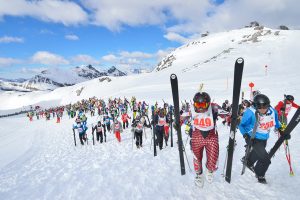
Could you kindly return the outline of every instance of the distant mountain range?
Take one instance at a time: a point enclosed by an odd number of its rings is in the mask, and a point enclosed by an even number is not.
[[[53,90],[59,87],[62,87],[74,85],[78,83],[97,78],[105,76],[111,76],[115,77],[120,76],[125,76],[128,74],[119,70],[113,66],[107,70],[100,71],[96,69],[91,65],[85,66],[80,66],[73,68],[69,70],[64,70],[56,68],[45,70],[40,73],[29,79],[8,79],[0,78],[0,90],[9,91],[17,91],[26,92],[42,90]]]

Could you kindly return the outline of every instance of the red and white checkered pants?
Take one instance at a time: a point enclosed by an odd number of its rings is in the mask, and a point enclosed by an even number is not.
[[[207,137],[205,138],[204,139],[202,135],[200,131],[201,130],[195,129],[192,134],[192,150],[194,154],[194,168],[197,174],[198,173],[202,173],[202,165],[203,151],[205,146],[206,152],[207,161],[206,164],[206,168],[210,171],[215,171],[217,168],[217,164],[219,153],[219,149],[218,136],[217,132],[214,131],[216,130],[211,130]]]

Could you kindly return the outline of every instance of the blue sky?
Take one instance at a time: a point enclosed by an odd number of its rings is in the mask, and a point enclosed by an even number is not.
[[[52,0],[32,1],[18,0],[0,0],[0,77],[7,78],[30,77],[44,69],[55,67],[68,68],[83,65],[91,64],[101,68],[107,68],[114,65],[122,69],[143,68],[154,68],[161,59],[174,49],[190,41],[198,38],[204,32],[208,31],[212,32],[221,31],[242,27],[251,21],[256,20],[270,27],[277,27],[282,24],[295,28],[299,28],[297,20],[298,11],[295,7],[300,4],[295,0],[279,0],[275,1],[267,0],[240,1],[232,0],[150,0],[80,0],[72,1]]]

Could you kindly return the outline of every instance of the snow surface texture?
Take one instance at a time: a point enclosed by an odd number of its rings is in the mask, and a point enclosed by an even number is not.
[[[289,143],[295,177],[289,177],[289,169],[282,146],[276,154],[266,175],[267,185],[260,184],[248,169],[244,176],[240,175],[242,167],[240,160],[244,154],[244,140],[237,131],[237,144],[234,154],[231,185],[226,182],[222,176],[229,134],[229,128],[224,126],[218,120],[218,127],[220,146],[219,166],[212,184],[205,182],[203,190],[198,188],[194,185],[195,171],[189,171],[186,158],[186,176],[180,176],[179,157],[175,133],[173,149],[169,146],[158,153],[158,157],[153,157],[153,147],[150,151],[150,129],[146,129],[147,135],[142,149],[132,148],[132,134],[128,128],[121,134],[122,142],[118,143],[113,134],[108,134],[107,143],[85,146],[74,146],[71,127],[74,121],[65,116],[60,124],[56,124],[54,120],[47,121],[43,120],[30,122],[24,115],[8,118],[0,118],[0,199],[137,199],[265,199],[299,199],[300,147],[299,126],[295,130]],[[210,35],[200,39],[197,44],[181,47],[173,52],[176,58],[170,67],[153,73],[114,78],[109,82],[96,79],[78,84],[74,86],[57,89],[51,92],[35,92],[29,93],[7,92],[1,92],[1,110],[5,111],[43,102],[43,107],[54,104],[65,104],[93,96],[105,98],[114,97],[127,97],[136,96],[138,100],[145,100],[151,103],[158,101],[162,107],[162,99],[172,104],[171,90],[169,78],[171,73],[176,73],[179,81],[179,92],[181,99],[189,101],[198,89],[200,83],[204,83],[204,90],[210,94],[214,102],[221,104],[226,99],[232,100],[233,65],[237,57],[245,58],[245,64],[242,88],[245,93],[245,98],[249,98],[249,81],[254,82],[256,89],[269,96],[273,105],[283,98],[283,94],[293,94],[297,102],[300,103],[299,88],[299,45],[300,31],[281,31],[276,37],[273,29],[270,34],[258,38],[260,42],[247,41],[241,42],[245,35],[251,35],[256,32],[251,28]],[[277,138],[276,134],[271,131],[267,149],[272,147]],[[191,168],[193,156],[187,144],[186,152]],[[99,119],[88,116],[88,124],[94,123]],[[80,97],[75,91],[83,87]],[[87,133],[91,139],[91,124]],[[229,53],[219,54],[232,47]],[[268,65],[268,73],[265,75],[265,65]],[[186,142],[187,137],[183,132],[183,141]],[[204,168],[206,158],[202,160]]]

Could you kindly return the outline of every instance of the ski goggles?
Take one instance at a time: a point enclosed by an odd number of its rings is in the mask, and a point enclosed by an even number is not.
[[[204,109],[208,108],[209,104],[206,102],[194,102],[194,107],[200,109],[198,108],[203,108]]]
[[[269,104],[265,103],[261,103],[263,104],[257,104],[256,107],[258,109],[265,109],[269,108]]]

